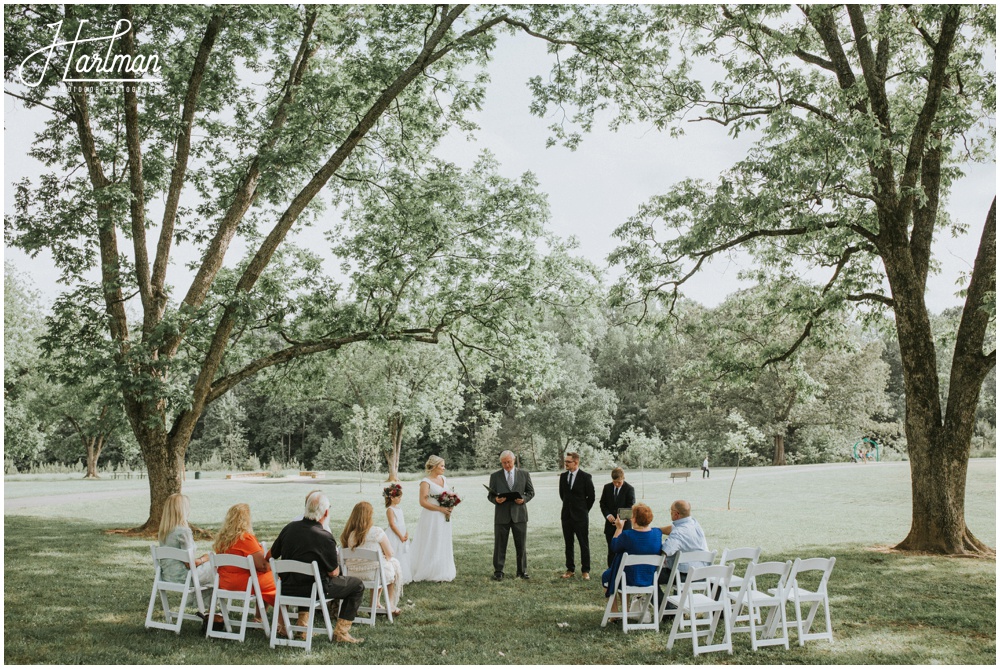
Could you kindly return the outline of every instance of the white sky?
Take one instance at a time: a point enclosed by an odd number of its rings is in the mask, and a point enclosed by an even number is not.
[[[544,148],[551,119],[539,119],[528,112],[530,97],[526,84],[530,76],[547,72],[545,48],[541,41],[503,36],[490,70],[492,79],[482,113],[473,116],[481,128],[474,145],[459,137],[447,137],[438,154],[464,167],[470,165],[484,147],[495,154],[508,178],[530,170],[539,178],[541,190],[549,195],[552,230],[561,237],[575,236],[580,242],[579,253],[605,269],[607,255],[616,245],[610,234],[650,197],[666,191],[670,185],[686,177],[712,178],[740,158],[745,147],[729,138],[724,127],[709,123],[688,123],[687,135],[679,140],[646,127],[630,126],[615,134],[598,125],[575,153],[561,147]],[[935,243],[935,256],[944,270],[928,282],[928,306],[934,311],[961,304],[955,283],[958,273],[971,271],[985,215],[996,190],[995,164],[970,167],[969,176],[956,185],[947,208],[954,217],[968,224],[969,234],[956,240],[945,234]],[[41,129],[42,110],[25,110],[21,102],[4,96],[4,213],[12,212],[13,183],[23,177],[41,174],[41,166],[26,156],[36,129]],[[713,307],[739,286],[736,277],[744,256],[717,259],[687,285],[686,295]],[[31,260],[22,251],[5,247],[4,256],[42,293],[42,301],[48,305],[60,290],[50,257],[43,255]],[[190,278],[182,272],[185,258],[178,254],[170,271],[176,288],[182,295]],[[315,249],[324,246],[315,227],[298,240]],[[227,260],[234,263],[241,250],[234,245]]]

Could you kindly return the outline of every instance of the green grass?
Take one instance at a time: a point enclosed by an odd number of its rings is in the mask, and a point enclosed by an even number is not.
[[[747,635],[736,636],[734,656],[714,653],[693,660],[688,640],[666,652],[666,633],[636,632],[624,636],[619,627],[599,628],[604,602],[598,581],[562,581],[563,560],[555,473],[534,475],[538,495],[530,505],[528,551],[532,581],[491,582],[492,512],[481,486],[485,475],[456,478],[451,482],[466,499],[453,516],[458,577],[452,584],[413,583],[405,589],[405,615],[394,624],[355,625],[356,634],[368,640],[360,647],[341,647],[318,640],[309,656],[296,649],[269,649],[262,633],[253,631],[244,645],[202,639],[195,623],[186,623],[181,635],[142,628],[152,575],[147,541],[104,533],[108,529],[141,523],[148,503],[144,482],[66,480],[51,475],[5,481],[6,500],[57,494],[52,505],[7,509],[5,519],[5,663],[163,664],[300,663],[347,664],[876,664],[995,664],[996,655],[996,576],[995,561],[901,555],[871,549],[903,539],[909,524],[909,476],[905,462],[841,467],[815,466],[740,470],[733,493],[733,511],[725,510],[732,470],[714,469],[712,479],[669,484],[666,471],[631,472],[628,477],[664,525],[668,503],[679,496],[690,500],[712,546],[763,545],[765,560],[817,555],[838,557],[830,587],[835,643],[811,642],[803,648],[774,648],[751,652]],[[195,523],[216,529],[230,503],[249,501],[259,538],[270,542],[287,520],[299,513],[305,493],[316,486],[329,492],[334,505],[334,528],[338,531],[356,500],[377,502],[381,483],[369,475],[359,491],[356,476],[344,473],[311,483],[225,481],[215,476],[187,482]],[[995,460],[973,460],[967,490],[967,518],[977,537],[995,546],[996,511]],[[416,527],[415,483],[408,483],[403,504],[409,526]],[[596,568],[605,552],[596,510],[591,534]],[[134,491],[122,499],[90,499],[89,492]],[[504,619],[489,615],[504,610]]]

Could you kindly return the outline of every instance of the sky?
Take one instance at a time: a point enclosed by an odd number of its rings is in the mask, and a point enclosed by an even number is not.
[[[545,148],[552,118],[539,118],[529,114],[530,95],[526,84],[530,76],[546,72],[548,57],[541,41],[507,36],[500,38],[483,111],[472,115],[481,128],[474,144],[457,135],[447,136],[437,154],[464,167],[471,165],[481,150],[488,149],[496,156],[506,177],[515,177],[526,171],[534,172],[550,202],[552,231],[564,238],[574,235],[580,243],[578,253],[606,270],[609,278],[617,277],[617,268],[607,268],[606,256],[616,245],[611,233],[652,196],[664,192],[679,180],[691,177],[711,179],[741,158],[748,144],[730,139],[721,125],[706,123],[687,123],[685,137],[676,139],[648,127],[633,125],[614,133],[598,124],[575,152],[560,146]],[[958,273],[971,271],[985,216],[996,190],[995,164],[970,168],[969,175],[955,186],[947,207],[951,214],[968,225],[969,233],[957,240],[942,232],[935,246],[935,256],[943,271],[928,282],[928,304],[933,312],[961,304],[955,283]],[[4,213],[12,212],[13,183],[25,176],[38,176],[43,168],[27,155],[33,134],[42,127],[42,110],[26,110],[20,102],[5,95],[4,116]],[[685,289],[686,296],[713,307],[741,286],[736,274],[750,261],[743,255],[735,254],[713,260]],[[36,288],[47,306],[60,290],[50,257],[43,255],[31,260],[22,251],[5,247],[4,257]],[[313,228],[296,239],[311,248],[322,247],[321,230]],[[178,253],[171,271],[175,278],[188,258]],[[228,261],[235,262],[240,249],[233,247]],[[181,294],[187,287],[187,278],[178,287]]]

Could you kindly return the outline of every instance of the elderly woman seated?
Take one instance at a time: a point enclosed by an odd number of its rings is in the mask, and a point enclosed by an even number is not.
[[[616,594],[616,577],[624,554],[635,555],[657,555],[661,552],[662,532],[659,528],[650,527],[654,517],[651,509],[647,504],[639,503],[632,507],[632,529],[624,529],[625,521],[620,518],[615,519],[616,530],[611,543],[611,547],[614,557],[611,567],[602,574],[602,584],[606,589],[605,594],[608,598]],[[625,566],[625,577],[628,584],[636,586],[648,586],[653,584],[656,568],[650,565]],[[616,598],[612,610],[618,612],[618,599]]]

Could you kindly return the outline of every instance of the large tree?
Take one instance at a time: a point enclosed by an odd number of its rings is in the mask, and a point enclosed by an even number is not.
[[[534,14],[555,20],[563,9],[456,5],[135,6],[127,5],[5,5],[5,93],[49,117],[31,153],[50,168],[40,179],[18,181],[14,215],[5,221],[7,240],[32,253],[49,250],[65,283],[94,286],[103,312],[101,322],[116,347],[113,374],[149,473],[150,505],[143,532],[157,528],[164,499],[181,489],[185,449],[206,406],[260,371],[303,356],[370,339],[434,343],[472,318],[485,330],[511,322],[502,312],[517,301],[544,293],[546,261],[533,250],[546,209],[530,183],[506,184],[493,170],[481,169],[470,191],[451,167],[427,162],[438,139],[451,127],[472,130],[463,114],[481,101],[485,79],[482,73],[499,31],[530,32]],[[278,276],[272,266],[289,233],[312,223],[329,230],[352,287],[342,293],[331,279],[321,279],[293,294],[277,295],[266,286]],[[97,60],[160,65],[146,73],[163,79],[157,86],[63,84],[62,77],[105,77],[92,69]],[[350,225],[367,224],[372,236],[352,235],[331,223],[342,213],[356,212]],[[429,199],[418,213],[419,198],[402,198],[399,191],[437,188],[444,198]],[[298,333],[288,323],[302,312],[326,327]],[[409,216],[369,210],[371,199],[398,209],[409,203]],[[69,64],[66,43],[79,33],[81,40]],[[379,228],[376,222],[399,219],[409,225]],[[240,262],[229,252],[244,246],[248,255]],[[477,346],[467,333],[458,340]]]
[[[965,303],[956,329],[945,397],[925,295],[935,239],[966,224],[949,220],[943,206],[951,186],[969,161],[992,160],[995,81],[983,55],[995,50],[995,7],[964,5],[659,6],[649,40],[674,47],[673,71],[656,70],[662,105],[645,115],[666,126],[681,116],[722,125],[734,136],[748,132],[755,142],[748,155],[712,183],[688,180],[653,200],[617,232],[623,243],[612,256],[627,270],[622,296],[675,299],[687,280],[711,258],[743,248],[757,261],[748,277],[777,291],[787,276],[810,270],[821,277],[810,295],[793,306],[800,328],[772,362],[789,358],[823,323],[825,314],[849,306],[890,314],[898,333],[906,396],[905,426],[912,481],[912,525],[899,548],[953,554],[993,552],[971,533],[965,522],[965,487],[976,406],[983,380],[995,366],[995,351],[986,334],[995,327],[996,211],[984,193],[985,218],[978,251],[965,285]],[[709,84],[691,79],[691,63],[706,58],[724,75]]]

